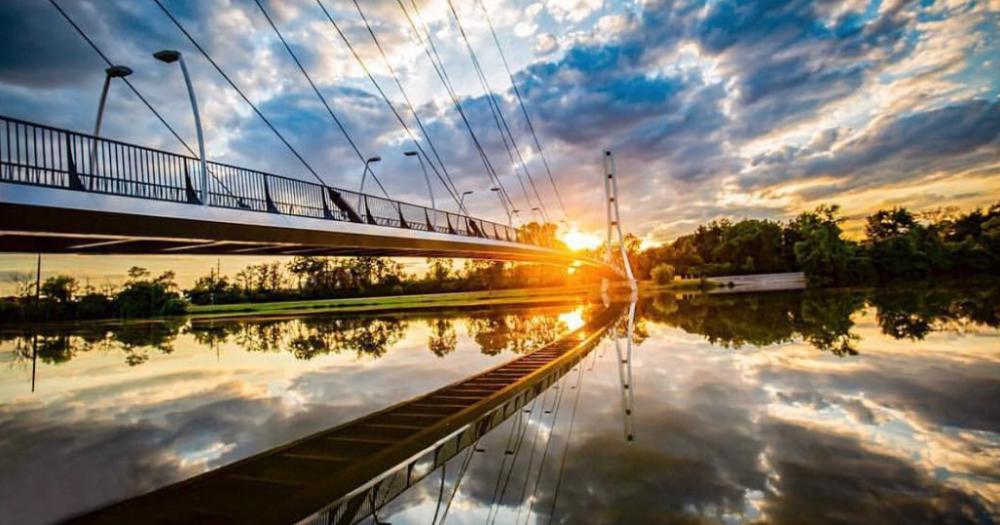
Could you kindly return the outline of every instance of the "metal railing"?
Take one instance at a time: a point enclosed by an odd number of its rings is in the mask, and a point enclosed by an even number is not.
[[[0,181],[197,205],[201,205],[202,192],[199,159],[7,117],[0,116]],[[208,161],[208,206],[332,220],[538,245],[544,244],[514,227],[446,211],[336,188],[250,169]]]

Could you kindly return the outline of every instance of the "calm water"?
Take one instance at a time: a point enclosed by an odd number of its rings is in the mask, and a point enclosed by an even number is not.
[[[621,356],[609,337],[557,385],[447,465],[431,475],[382,510],[377,518],[394,524],[431,523],[435,515],[452,523],[994,523],[1000,513],[1000,288],[994,285],[957,289],[866,291],[819,291],[746,295],[643,298],[637,306],[631,360],[624,344],[626,322],[621,322]],[[594,306],[568,304],[554,307],[348,317],[131,325],[2,335],[0,353],[0,523],[47,523],[197,474],[425,392],[538,347],[582,323]]]

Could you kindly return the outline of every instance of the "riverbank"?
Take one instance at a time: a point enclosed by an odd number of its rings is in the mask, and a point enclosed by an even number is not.
[[[600,284],[560,287],[526,288],[439,293],[347,298],[222,304],[216,305],[187,305],[185,312],[174,316],[156,316],[125,319],[113,318],[52,320],[36,322],[0,323],[0,327],[7,328],[37,324],[67,326],[81,323],[100,324],[121,322],[138,323],[160,322],[164,320],[190,318],[195,320],[254,317],[313,315],[328,313],[352,313],[407,310],[458,308],[472,306],[532,305],[557,304],[590,300],[600,300]],[[639,290],[648,292],[687,291],[707,291],[720,285],[697,279],[679,279],[668,285],[659,285],[651,281],[639,281]]]
[[[271,315],[296,315],[335,312],[342,313],[430,308],[442,308],[477,305],[534,304],[553,303],[600,298],[600,285],[580,285],[560,287],[527,288],[424,294],[328,299],[211,305],[189,305],[187,316],[198,319]],[[658,285],[651,281],[643,281],[639,283],[640,290],[657,291],[696,291],[709,289],[718,285],[696,279],[679,279],[668,285]]]
[[[590,285],[585,286],[507,289],[502,290],[370,297],[267,302],[263,303],[245,303],[214,305],[190,305],[186,315],[196,319],[275,315],[296,315],[335,312],[348,313],[352,312],[456,307],[470,305],[489,305],[551,303],[599,297],[601,287]]]

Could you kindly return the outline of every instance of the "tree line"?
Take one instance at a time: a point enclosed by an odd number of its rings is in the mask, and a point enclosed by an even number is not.
[[[459,267],[453,259],[431,258],[426,260],[427,271],[421,274],[407,272],[399,262],[391,258],[370,256],[343,258],[299,256],[286,263],[273,262],[250,265],[231,278],[214,272],[199,278],[191,289],[184,292],[192,304],[220,304],[395,295],[488,290],[521,287],[559,286],[569,284],[570,280],[565,269],[549,265],[468,259]]]
[[[106,287],[101,290],[82,285],[74,277],[66,275],[51,276],[38,284],[31,275],[20,275],[15,282],[16,295],[0,299],[0,322],[20,322],[114,318],[131,319],[183,314],[189,305],[282,301],[488,290],[521,287],[563,286],[572,282],[565,269],[547,265],[477,260],[468,260],[458,267],[453,259],[432,258],[426,261],[427,271],[421,274],[407,272],[397,260],[385,257],[362,257],[340,258],[299,256],[285,263],[278,261],[250,264],[230,278],[213,270],[199,278],[190,289],[182,290],[176,285],[174,272],[154,276],[144,268],[134,267],[129,270],[126,282],[120,287]]]
[[[68,275],[58,275],[50,277],[39,283],[27,276],[16,276],[16,295],[0,299],[0,322],[12,322],[115,318],[130,319],[183,314],[186,310],[186,302],[175,282],[175,274],[171,270],[154,277],[146,268],[132,267],[124,284],[119,287],[107,287],[102,291],[90,286],[81,286],[78,280]]]
[[[864,238],[860,240],[847,239],[843,234],[842,225],[844,219],[837,205],[824,205],[786,221],[748,219],[735,222],[725,219],[710,222],[666,245],[640,250],[637,238],[631,237],[626,244],[636,272],[640,278],[656,277],[660,272],[672,279],[674,273],[689,276],[713,276],[796,271],[803,271],[813,285],[840,285],[903,279],[923,279],[939,276],[997,273],[1000,268],[1000,202],[985,209],[976,209],[966,213],[946,208],[916,214],[902,207],[879,211],[865,218]]]

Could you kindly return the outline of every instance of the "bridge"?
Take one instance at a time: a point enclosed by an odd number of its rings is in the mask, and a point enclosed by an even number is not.
[[[197,177],[202,163],[196,158],[6,117],[0,117],[0,252],[110,254],[298,255],[330,256],[349,255],[447,257],[589,265],[619,275],[619,270],[596,260],[577,257],[568,250],[551,245],[530,231],[465,215],[216,162],[206,162],[208,177]]]

